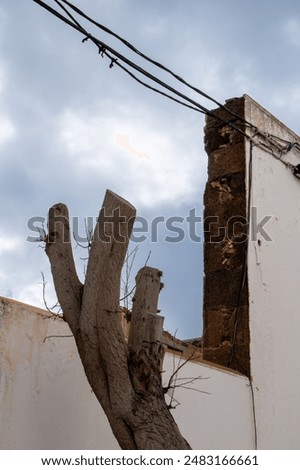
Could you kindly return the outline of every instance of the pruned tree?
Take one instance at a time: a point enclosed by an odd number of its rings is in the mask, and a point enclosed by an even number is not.
[[[50,208],[48,216],[48,234],[46,242],[46,252],[49,258],[57,296],[65,319],[73,333],[81,360],[88,380],[107,417],[117,441],[122,449],[190,449],[189,444],[182,436],[165,401],[164,392],[161,381],[161,368],[163,356],[163,348],[161,344],[164,318],[157,314],[157,306],[162,274],[158,269],[147,267],[141,269],[136,278],[136,289],[132,311],[129,338],[125,339],[121,324],[119,302],[121,273],[136,213],[135,209],[129,202],[107,190],[95,229],[90,248],[85,283],[81,283],[77,275],[72,251],[68,209],[64,204],[59,203]]]

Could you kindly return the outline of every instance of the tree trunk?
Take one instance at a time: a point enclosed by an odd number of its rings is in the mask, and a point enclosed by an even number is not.
[[[78,350],[87,378],[109,421],[113,432],[122,449],[190,449],[189,445],[182,436],[166,404],[161,383],[161,366],[163,355],[161,343],[163,317],[157,315],[157,305],[159,292],[162,286],[160,280],[162,273],[156,269],[148,267],[142,268],[136,278],[136,292],[133,307],[129,338],[127,343],[121,328],[119,302],[121,273],[136,212],[134,207],[126,201],[110,191],[107,191],[95,230],[90,250],[86,278],[84,286],[79,280],[76,271],[71,246],[68,208],[61,203],[50,208],[48,225],[49,231],[46,247],[46,252],[49,258],[56,291],[64,316],[75,338]]]

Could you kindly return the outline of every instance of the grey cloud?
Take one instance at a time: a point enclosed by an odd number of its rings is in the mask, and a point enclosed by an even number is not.
[[[0,278],[0,295],[11,292],[20,300],[38,297],[41,270],[45,271],[50,284],[49,265],[43,250],[27,242],[27,219],[35,215],[46,216],[48,206],[60,201],[67,203],[71,213],[82,218],[98,214],[106,186],[119,192],[137,206],[139,214],[150,218],[167,214],[185,216],[186,209],[198,201],[200,211],[206,170],[206,159],[203,148],[203,118],[144,89],[115,67],[109,70],[109,63],[100,57],[91,43],[81,43],[81,37],[30,1],[11,0],[2,5],[0,41],[1,63],[0,115],[9,118],[16,130],[15,136],[0,147],[0,233],[17,234],[24,240],[21,251],[1,253],[0,258],[1,273],[5,272],[5,278]],[[205,0],[200,2],[173,0],[144,2],[113,0],[74,1],[96,18],[135,44],[148,54],[171,68],[221,101],[247,92],[294,128],[299,121],[298,58],[299,49],[293,46],[283,27],[290,18],[297,18],[300,13],[297,2],[289,0],[283,3],[271,1],[238,2],[234,0]],[[175,196],[149,207],[137,198],[146,172],[128,165],[126,150],[115,141],[115,135],[103,135],[103,128],[99,127],[99,136],[95,135],[95,152],[101,152],[112,162],[118,163],[114,178],[112,172],[80,166],[78,161],[85,156],[69,152],[63,145],[61,138],[62,117],[69,110],[89,123],[101,116],[103,122],[122,120],[130,127],[149,129],[149,137],[161,133],[168,141],[173,139],[177,152],[162,176],[176,178],[176,168],[183,172],[179,159],[181,153],[188,165],[193,158],[195,162],[195,177],[187,181],[190,187],[182,199]],[[151,261],[164,271],[166,287],[161,298],[162,313],[167,315],[166,325],[173,333],[177,327],[183,336],[196,336],[200,331],[202,292],[202,246],[185,242],[180,245],[155,244]],[[146,144],[133,147],[138,151],[148,153],[159,146],[149,138]],[[139,261],[142,265],[150,247],[145,244],[141,249]],[[134,187],[134,179],[138,175],[141,179],[140,187]],[[128,134],[129,142],[134,145],[134,134]],[[208,107],[216,107],[205,101]]]

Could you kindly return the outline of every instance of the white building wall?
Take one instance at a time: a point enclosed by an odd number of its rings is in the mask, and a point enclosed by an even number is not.
[[[299,358],[300,346],[300,181],[281,161],[261,147],[255,145],[252,150],[252,173],[250,193],[251,206],[258,208],[258,221],[271,214],[272,219],[263,227],[273,241],[267,241],[259,233],[256,240],[250,239],[248,253],[248,273],[250,304],[250,344],[251,364],[257,424],[258,447],[262,449],[299,449],[300,441],[300,363]],[[300,142],[298,137],[250,98],[246,96],[246,119],[254,123],[259,130],[284,139],[276,143],[286,147],[288,142]],[[282,160],[296,165],[300,163],[300,151],[295,147],[282,156]],[[250,143],[248,143],[248,159],[250,155]],[[281,155],[273,149],[276,157]]]
[[[83,369],[79,360],[75,345],[68,326],[63,320],[52,317],[47,312],[10,300],[0,298],[0,449],[95,449],[99,448],[108,449],[118,448],[104,414],[100,408],[85,378]]]
[[[63,320],[50,316],[48,312],[7,299],[0,299],[0,449],[119,449],[118,445],[111,431],[105,416],[89,386],[79,359],[74,341],[67,325]],[[189,362],[180,371],[177,378],[204,377],[187,386],[197,389],[191,390],[176,388],[174,397],[180,404],[174,411],[175,418],[183,434],[194,449],[249,449],[254,447],[253,421],[250,391],[248,380],[243,376],[205,364]],[[166,381],[180,360],[176,355],[168,354],[165,361]]]
[[[172,412],[183,435],[194,449],[254,449],[254,429],[251,391],[248,379],[243,376],[229,371],[220,369],[208,363],[189,362],[180,372],[179,378],[201,377],[192,384],[187,385],[197,390],[190,390],[178,388],[175,392],[175,398],[181,404]],[[167,354],[164,366],[168,374],[174,369],[174,360],[171,354]]]

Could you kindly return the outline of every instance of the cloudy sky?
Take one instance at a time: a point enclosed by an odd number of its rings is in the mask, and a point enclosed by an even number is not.
[[[27,242],[27,237],[38,236],[29,228],[37,216],[42,221],[49,207],[56,202],[66,202],[73,218],[77,218],[79,236],[84,237],[84,220],[96,218],[107,187],[129,200],[149,224],[145,242],[131,245],[139,246],[133,269],[135,273],[152,252],[148,264],[163,270],[165,287],[161,294],[160,305],[167,329],[182,338],[200,336],[202,326],[202,242],[190,240],[186,224],[173,224],[185,229],[185,237],[180,243],[164,239],[178,236],[155,218],[180,217],[186,219],[192,209],[201,216],[207,161],[203,146],[204,116],[170,101],[140,86],[117,67],[109,68],[109,60],[101,58],[92,42],[81,43],[82,36],[55,18],[31,0],[9,0],[0,4],[0,294],[43,307],[41,270],[47,281],[47,296],[50,305],[54,298],[48,260],[40,243]],[[168,67],[219,101],[247,93],[283,121],[296,132],[300,133],[300,4],[298,0],[151,0],[74,0],[74,4],[94,18],[128,40],[145,53]],[[132,59],[138,60],[121,45],[100,31],[88,28],[98,37]],[[84,279],[84,250],[75,248],[79,276]],[[165,80],[169,78],[148,65],[149,72],[157,73]],[[213,104],[201,99],[201,104],[214,109]],[[178,87],[185,93],[200,101],[186,89]],[[197,235],[201,237],[201,224],[197,224]],[[48,0],[48,4],[55,6],[55,1]]]

